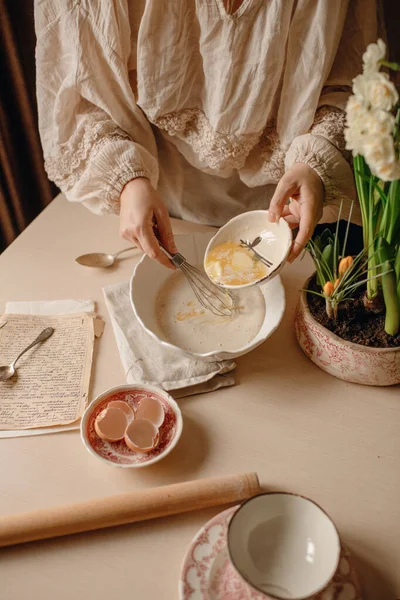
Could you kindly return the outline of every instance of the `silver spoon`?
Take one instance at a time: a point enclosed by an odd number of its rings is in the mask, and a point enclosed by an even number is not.
[[[114,254],[98,253],[91,253],[79,256],[75,259],[77,263],[85,266],[94,267],[98,267],[103,268],[112,266],[119,255],[125,252],[132,250],[138,250],[138,247],[129,247],[118,252]]]
[[[0,366],[0,382],[5,381],[9,379],[14,375],[15,371],[15,365],[18,360],[30,349],[37,344],[46,340],[53,334],[54,330],[51,326],[42,331],[34,341],[20,353],[16,359],[8,366]]]

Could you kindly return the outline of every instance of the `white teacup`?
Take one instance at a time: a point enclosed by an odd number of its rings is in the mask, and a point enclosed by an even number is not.
[[[268,597],[280,600],[302,600],[310,598],[322,591],[331,581],[337,571],[341,548],[339,535],[334,524],[328,515],[316,504],[307,498],[287,493],[264,493],[246,501],[233,516],[229,525],[227,542],[230,558],[236,570],[245,581]]]

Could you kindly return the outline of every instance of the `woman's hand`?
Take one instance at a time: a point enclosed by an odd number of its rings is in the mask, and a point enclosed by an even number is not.
[[[161,250],[153,229],[154,225],[157,226],[161,242],[167,251],[174,255],[177,251],[172,230],[169,214],[158,193],[152,186],[149,180],[145,178],[136,178],[126,184],[120,196],[120,235],[127,240],[134,243],[150,257],[168,268],[174,268],[168,258]]]
[[[318,175],[311,167],[302,163],[295,163],[285,174],[279,182],[269,207],[269,221],[276,222],[280,216],[284,217],[292,229],[299,227],[298,233],[292,245],[288,260],[290,262],[297,258],[311,237],[316,226],[322,215],[324,195],[324,189],[322,181]],[[289,198],[291,202],[287,205]]]

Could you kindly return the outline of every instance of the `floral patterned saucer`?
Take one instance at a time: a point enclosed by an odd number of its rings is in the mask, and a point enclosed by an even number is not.
[[[201,528],[188,547],[182,566],[179,584],[179,600],[267,600],[268,596],[260,593],[247,584],[237,573],[230,561],[226,542],[228,525],[231,518],[239,506],[236,506],[219,513]],[[362,600],[360,585],[348,550],[343,546],[338,570],[334,578],[328,587],[317,595],[312,597],[312,600]]]

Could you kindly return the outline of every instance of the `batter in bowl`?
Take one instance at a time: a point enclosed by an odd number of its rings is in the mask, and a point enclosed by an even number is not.
[[[213,351],[221,351],[234,352],[248,345],[257,335],[263,323],[265,315],[265,304],[264,297],[259,288],[255,286],[231,292],[236,309],[232,317],[218,317],[203,308],[196,298],[189,284],[183,274],[179,271],[170,276],[161,287],[156,297],[155,308],[158,325],[165,341],[189,351],[197,353],[207,353]]]

